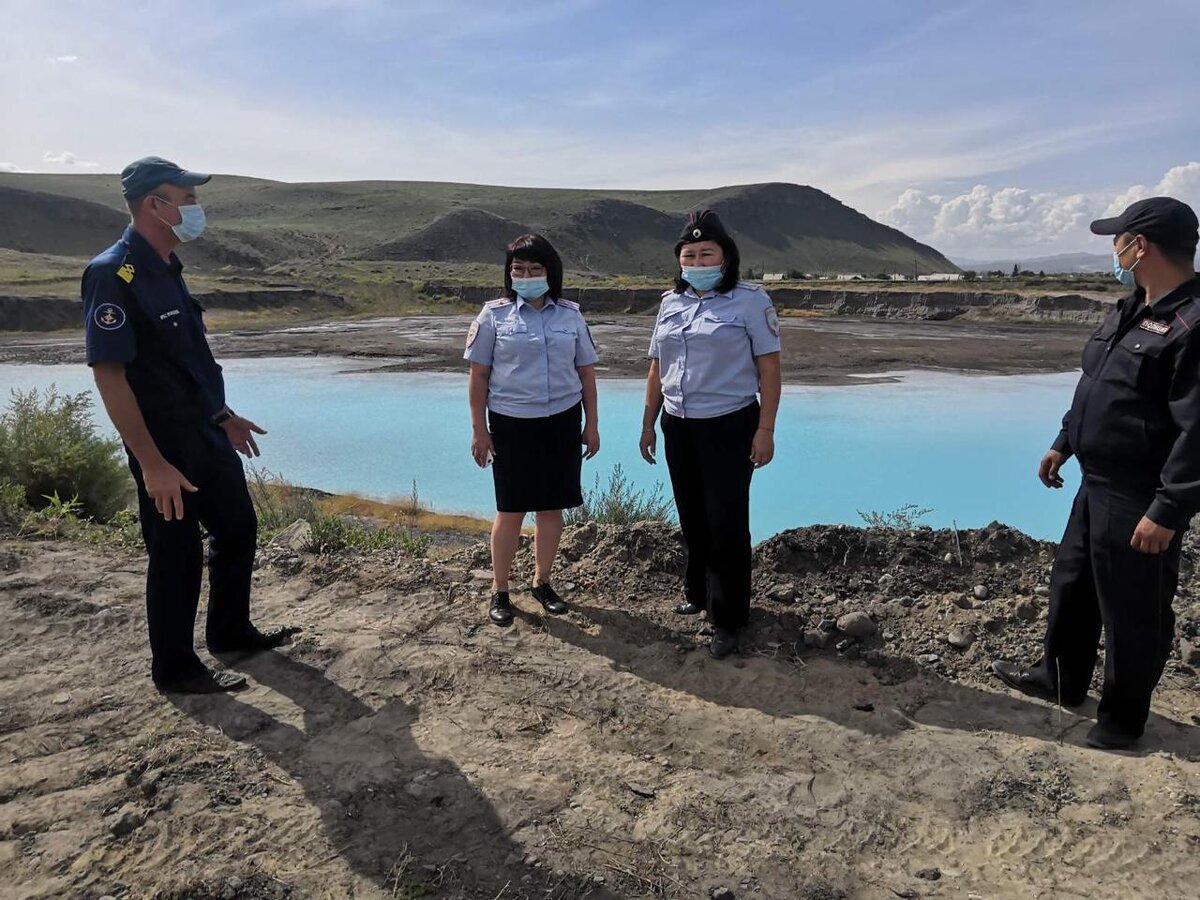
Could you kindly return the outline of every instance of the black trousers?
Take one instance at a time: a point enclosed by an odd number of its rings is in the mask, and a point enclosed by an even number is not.
[[[183,679],[206,670],[194,649],[194,629],[201,587],[204,548],[201,527],[209,534],[208,560],[210,587],[206,632],[208,643],[235,644],[250,631],[250,591],[257,538],[257,520],[240,460],[222,431],[214,426],[152,425],[151,433],[162,455],[199,489],[196,493],[183,492],[185,514],[183,520],[165,521],[144,489],[141,467],[130,452],[129,463],[138,491],[141,530],[149,558],[146,595],[153,678],[159,683]]]
[[[664,450],[687,554],[686,591],[687,600],[708,610],[709,620],[717,627],[737,629],[747,625],[750,610],[751,544],[749,522],[749,493],[753,469],[750,453],[759,418],[759,404],[755,402],[740,410],[723,416],[706,419],[681,418],[662,413]]]
[[[1051,575],[1050,611],[1042,666],[1051,683],[1059,686],[1064,703],[1080,703],[1086,695],[1093,674],[1100,635],[1104,632],[1105,670],[1097,721],[1132,735],[1142,735],[1149,714],[1151,697],[1169,657],[1175,621],[1172,604],[1178,583],[1182,539],[1186,528],[1179,530],[1169,548],[1160,555],[1141,554],[1130,546],[1131,537],[1154,497],[1154,487],[1130,487],[1086,477],[1076,497]]]

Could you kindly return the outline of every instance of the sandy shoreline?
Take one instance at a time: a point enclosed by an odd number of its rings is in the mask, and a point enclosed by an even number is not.
[[[784,382],[796,384],[834,384],[862,381],[858,376],[915,369],[937,369],[996,374],[1023,374],[1068,371],[1077,369],[1080,351],[1093,326],[1052,324],[1011,325],[971,322],[929,322],[787,317],[782,320]],[[461,349],[471,316],[417,317],[321,322],[283,327],[213,333],[210,337],[217,359],[319,355],[375,360],[379,371],[463,371]],[[647,368],[645,354],[653,319],[637,316],[597,316],[590,323],[602,357],[597,372],[603,377],[641,377]],[[82,334],[59,331],[50,335],[0,334],[0,362],[47,363],[79,363],[83,361]]]

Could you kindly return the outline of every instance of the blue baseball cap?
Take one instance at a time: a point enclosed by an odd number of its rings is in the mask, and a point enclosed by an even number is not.
[[[131,200],[145,196],[160,185],[169,183],[181,187],[191,187],[204,184],[211,179],[212,175],[184,170],[176,164],[157,156],[152,156],[133,161],[121,173],[122,190],[125,197]]]

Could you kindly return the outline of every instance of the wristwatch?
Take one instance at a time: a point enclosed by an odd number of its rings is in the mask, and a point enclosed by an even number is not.
[[[227,406],[213,416],[211,420],[214,424],[219,426],[224,424],[225,422],[234,417],[235,413]]]

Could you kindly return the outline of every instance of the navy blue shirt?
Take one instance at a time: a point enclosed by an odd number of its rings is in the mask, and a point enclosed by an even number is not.
[[[183,266],[173,253],[167,263],[130,225],[117,243],[93,259],[84,271],[81,288],[83,304],[87,364],[124,363],[128,382],[148,423],[158,421],[205,423],[225,407],[225,391],[221,367],[216,363],[208,344],[200,304],[191,297],[182,277]]]

